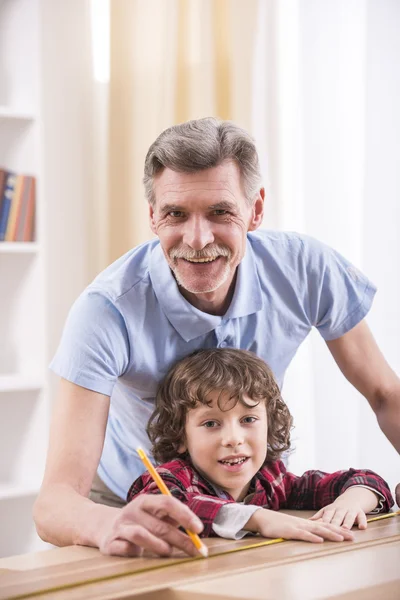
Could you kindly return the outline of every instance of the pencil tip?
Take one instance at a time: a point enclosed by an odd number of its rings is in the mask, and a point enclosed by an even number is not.
[[[199,549],[200,554],[204,557],[207,558],[208,556],[208,548],[203,543],[202,545]]]

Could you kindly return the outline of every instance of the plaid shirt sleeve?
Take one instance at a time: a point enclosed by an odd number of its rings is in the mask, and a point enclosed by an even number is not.
[[[213,522],[223,505],[235,502],[233,500],[225,499],[221,499],[212,494],[212,490],[189,465],[182,461],[176,460],[158,467],[156,469],[173,496],[189,507],[201,520],[204,526],[201,537],[208,537],[217,535],[212,528]],[[145,494],[160,494],[159,490],[149,473],[145,473],[134,482],[128,492],[127,497],[128,502],[138,495]]]
[[[381,499],[379,512],[387,512],[394,503],[390,490],[386,482],[374,472],[369,470],[357,470],[352,469],[340,471],[330,474],[315,470],[307,471],[300,477],[288,472],[283,472],[282,484],[283,488],[283,505],[279,508],[318,510],[331,503],[348,488],[355,486],[363,486],[377,492]]]

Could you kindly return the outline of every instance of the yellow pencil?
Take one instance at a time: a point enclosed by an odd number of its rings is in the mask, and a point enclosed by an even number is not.
[[[142,461],[162,494],[172,496],[170,491],[165,484],[161,477],[157,472],[147,456],[143,449],[137,447],[137,452]],[[186,529],[187,534],[191,539],[194,545],[203,557],[208,557],[208,550],[207,546],[202,543],[198,535],[190,530]]]

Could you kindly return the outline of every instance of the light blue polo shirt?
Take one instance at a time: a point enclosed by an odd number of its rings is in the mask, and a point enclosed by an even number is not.
[[[145,427],[152,411],[158,383],[175,361],[200,348],[235,347],[253,351],[270,365],[280,386],[287,368],[298,348],[314,325],[326,341],[338,338],[359,323],[369,310],[376,290],[366,277],[334,250],[312,238],[298,234],[259,230],[248,234],[245,256],[239,266],[235,291],[230,307],[224,316],[214,316],[197,310],[181,294],[165,259],[158,240],[153,240],[131,250],[103,271],[75,302],[69,314],[58,350],[50,366],[53,371],[62,377],[83,387],[111,396],[110,409],[104,447],[98,471],[100,477],[113,492],[124,499],[131,484],[144,470],[135,450],[139,445],[149,452],[150,446]]]

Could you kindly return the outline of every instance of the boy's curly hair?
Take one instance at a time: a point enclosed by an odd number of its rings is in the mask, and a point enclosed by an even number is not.
[[[229,410],[239,401],[246,406],[254,406],[254,402],[265,402],[268,422],[268,449],[266,461],[278,460],[282,452],[290,448],[290,430],[292,426],[292,418],[288,408],[281,397],[280,391],[271,370],[265,362],[250,351],[235,349],[215,349],[198,350],[177,362],[169,371],[159,386],[156,398],[156,407],[148,423],[147,432],[153,445],[153,456],[158,463],[165,463],[179,456],[179,448],[185,441],[185,427],[187,411],[200,404],[210,404],[209,395],[212,391],[228,392],[233,403],[229,402]],[[246,404],[245,395],[252,400],[252,405]]]

